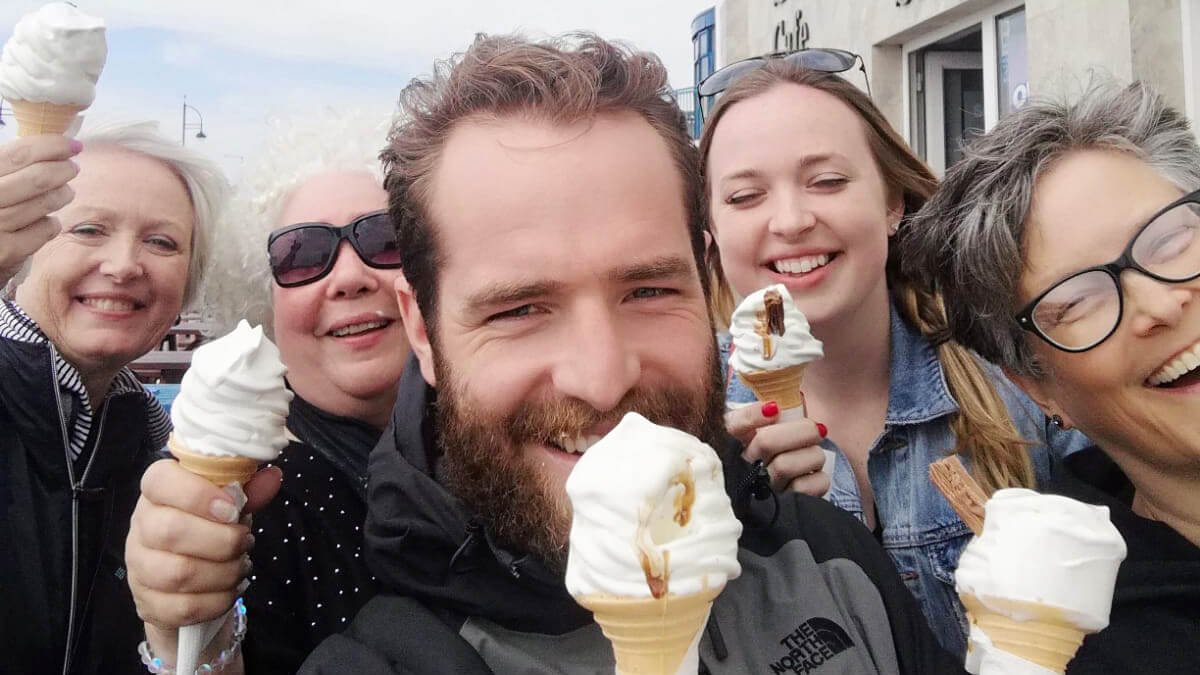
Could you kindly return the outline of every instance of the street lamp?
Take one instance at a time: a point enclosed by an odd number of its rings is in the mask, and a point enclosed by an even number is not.
[[[198,109],[191,105],[186,103],[186,96],[184,96],[184,101],[182,107],[181,140],[181,145],[186,146],[186,132],[190,129],[198,129],[195,138],[203,140],[207,137],[203,129],[203,118],[201,113]],[[191,110],[198,119],[198,122],[188,122],[188,111]]]

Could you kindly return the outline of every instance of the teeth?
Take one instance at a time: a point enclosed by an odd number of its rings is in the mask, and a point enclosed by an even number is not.
[[[361,323],[343,327],[332,331],[332,335],[336,337],[341,337],[360,333],[387,325],[387,321],[372,321]]]
[[[566,452],[572,454],[582,454],[587,451],[590,447],[600,440],[600,436],[587,436],[579,435],[571,437],[564,434],[559,436],[557,444]]]
[[[102,298],[86,298],[81,301],[84,304],[102,311],[132,311],[134,308],[134,304],[130,302],[112,299]]]
[[[792,274],[804,274],[828,264],[830,257],[828,254],[819,254],[819,255],[788,259],[775,261],[772,265],[777,272]]]
[[[1189,372],[1200,367],[1200,343],[1198,343],[1165,365],[1149,378],[1148,382],[1153,386],[1166,384],[1178,379]]]

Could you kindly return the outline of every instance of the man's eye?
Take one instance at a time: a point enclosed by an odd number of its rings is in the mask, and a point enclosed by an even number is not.
[[[648,299],[670,295],[675,293],[674,289],[651,287],[643,287],[634,290],[630,295],[636,299]]]
[[[526,317],[532,314],[535,308],[533,304],[527,304],[502,312],[497,313],[488,317],[488,322],[492,322],[509,319],[517,319]]]

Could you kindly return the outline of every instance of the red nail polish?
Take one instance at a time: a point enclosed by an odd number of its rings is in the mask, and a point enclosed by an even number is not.
[[[763,404],[761,410],[763,416],[768,418],[777,416],[779,413],[779,407],[777,403],[773,401],[768,402]]]
[[[69,144],[69,148],[72,154],[77,154],[81,152],[83,148],[82,142],[76,139],[70,139]]]
[[[827,437],[828,430],[826,426],[822,423],[817,422],[816,425],[819,435],[823,438]]]

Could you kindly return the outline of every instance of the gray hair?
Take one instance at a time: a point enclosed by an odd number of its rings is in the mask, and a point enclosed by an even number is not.
[[[228,183],[220,169],[212,162],[201,155],[167,139],[160,133],[156,122],[122,122],[104,124],[85,128],[79,137],[86,149],[89,145],[104,144],[115,146],[158,160],[169,168],[183,181],[191,200],[194,216],[188,275],[184,296],[184,308],[188,307],[200,294],[201,284],[211,253],[214,226],[225,205],[230,192]]]
[[[183,306],[187,307],[200,296],[201,286],[211,253],[212,230],[224,208],[230,191],[228,183],[220,169],[210,160],[167,139],[159,132],[157,122],[138,121],[134,122],[112,122],[84,127],[78,138],[86,148],[93,145],[110,145],[143,155],[163,163],[182,180],[189,195],[193,211],[193,227],[187,280],[185,286]],[[6,292],[10,297],[29,271],[27,265],[9,282]]]
[[[342,171],[361,171],[370,174],[382,183],[382,169],[378,157],[391,124],[391,116],[360,111],[337,111],[327,109],[302,119],[270,119],[270,133],[253,168],[240,183],[226,215],[229,224],[222,239],[214,243],[213,259],[209,267],[203,305],[215,335],[229,332],[240,318],[261,326],[273,337],[272,284],[267,248],[269,234],[280,226],[278,218],[291,192],[306,180],[323,173]]]
[[[1200,149],[1185,116],[1167,106],[1162,98],[1142,82],[1122,87],[1107,83],[1090,86],[1076,102],[1036,101],[1001,120],[994,129],[972,141],[965,150],[965,158],[950,169],[936,194],[912,220],[900,259],[908,273],[942,294],[952,337],[990,361],[1022,375],[1041,376],[1046,372],[1030,350],[1026,334],[1015,320],[1018,283],[1024,267],[1024,230],[1038,179],[1060,159],[1075,150],[1100,149],[1129,154],[1142,160],[1185,193],[1200,188]]]

